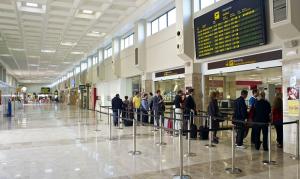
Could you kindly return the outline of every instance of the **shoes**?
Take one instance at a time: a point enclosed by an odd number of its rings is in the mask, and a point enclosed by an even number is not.
[[[216,144],[220,143],[219,142],[216,138],[212,140],[212,143]]]
[[[247,148],[243,145],[239,145],[241,146],[237,145],[236,148],[239,149],[245,149]]]
[[[283,148],[283,145],[279,144],[277,144],[278,149],[279,148]]]

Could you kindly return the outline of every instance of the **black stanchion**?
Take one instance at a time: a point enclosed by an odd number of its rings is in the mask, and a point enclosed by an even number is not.
[[[183,172],[183,146],[182,133],[182,129],[179,129],[179,142],[178,140],[179,146],[179,160],[180,162],[179,175],[176,175],[172,178],[175,179],[191,179],[191,176],[187,175],[184,175]]]
[[[230,174],[238,174],[242,172],[242,170],[238,168],[235,167],[235,134],[236,136],[235,131],[235,127],[233,124],[232,129],[232,166],[230,168],[226,168],[225,171]]]
[[[268,128],[268,160],[264,160],[263,163],[266,165],[277,165],[276,161],[272,161],[271,158],[271,123],[269,123]]]

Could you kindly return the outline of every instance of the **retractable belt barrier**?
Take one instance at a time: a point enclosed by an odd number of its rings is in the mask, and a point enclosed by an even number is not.
[[[197,155],[191,152],[190,135],[192,131],[190,127],[191,126],[192,118],[195,120],[195,118],[208,118],[210,125],[209,129],[197,129],[197,132],[208,131],[210,132],[210,143],[207,145],[211,146],[212,132],[215,131],[225,131],[232,130],[232,165],[230,168],[226,168],[226,172],[232,174],[237,174],[242,172],[242,170],[236,167],[235,160],[235,152],[236,148],[235,143],[236,129],[239,129],[236,125],[240,124],[249,125],[248,128],[254,128],[258,126],[264,126],[268,127],[268,160],[264,160],[263,163],[266,165],[273,165],[277,163],[271,160],[271,129],[272,123],[253,122],[249,121],[232,120],[216,117],[211,117],[206,115],[208,113],[203,112],[204,115],[196,115],[193,113],[188,114],[184,113],[176,113],[175,110],[172,112],[164,112],[164,114],[170,114],[170,117],[157,114],[159,113],[153,110],[154,114],[149,113],[145,114],[141,111],[123,111],[126,113],[126,117],[120,116],[121,111],[118,109],[118,125],[121,125],[120,119],[124,120],[133,121],[133,150],[129,152],[132,155],[139,155],[142,153],[136,150],[136,134],[137,118],[129,119],[129,114],[135,114],[140,113],[141,118],[140,123],[149,125],[149,122],[145,122],[142,120],[142,116],[154,117],[154,120],[159,118],[159,123],[157,126],[153,125],[155,129],[158,128],[160,133],[160,137],[159,141],[156,145],[162,146],[167,144],[163,142],[162,134],[163,130],[173,132],[173,134],[178,133],[179,141],[179,146],[180,168],[179,175],[173,177],[173,179],[189,178],[191,177],[187,175],[183,175],[183,150],[182,137],[183,133],[188,133],[188,146],[187,153],[184,155],[187,157],[191,157]],[[297,129],[296,154],[293,159],[299,160],[299,120],[295,120],[297,121],[284,122],[283,125],[297,124]],[[212,120],[223,121],[230,121],[234,124],[231,127],[213,128],[212,125]],[[174,129],[175,121],[188,121],[188,130],[183,130],[181,123],[181,129]],[[108,110],[108,113],[100,111],[101,114],[108,114],[109,118],[109,140],[112,140],[111,121],[111,117],[112,115],[109,111],[112,108],[106,107]],[[167,119],[173,121],[173,128],[168,128],[164,127],[163,123],[163,119]],[[181,115],[181,119],[176,119],[176,114]],[[186,119],[189,117],[189,120]]]

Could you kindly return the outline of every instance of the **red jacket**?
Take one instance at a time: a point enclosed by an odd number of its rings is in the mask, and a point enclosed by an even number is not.
[[[274,108],[273,107],[272,112],[273,123],[276,123],[283,122],[283,112],[281,110]]]

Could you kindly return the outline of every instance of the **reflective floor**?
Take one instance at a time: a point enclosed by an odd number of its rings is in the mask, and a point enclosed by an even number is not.
[[[137,149],[143,153],[138,156],[132,156],[127,153],[132,150],[132,126],[122,129],[112,128],[113,141],[108,140],[108,133],[107,116],[96,114],[92,111],[80,110],[74,107],[59,105],[28,105],[21,109],[17,109],[14,117],[10,118],[1,117],[0,122],[0,179],[10,179],[14,178],[31,179],[111,179],[168,179],[179,173],[178,137],[173,137],[165,133],[163,139],[168,145],[161,147],[155,145],[159,140],[159,133],[153,133],[151,127],[137,126]],[[229,178],[262,179],[266,178],[279,179],[294,179],[299,177],[299,161],[291,160],[289,154],[283,154],[282,150],[276,148],[275,141],[272,147],[272,158],[279,164],[274,166],[266,166],[261,162],[269,156],[263,151],[255,151],[249,144],[247,149],[236,151],[236,166],[242,170],[241,174],[235,175],[227,174],[224,169],[231,166],[231,131],[219,133],[221,140],[217,147],[209,149],[204,146],[208,141],[192,141],[192,152],[196,153],[196,157],[184,158],[184,174],[188,174],[194,179],[214,179]],[[184,154],[187,149],[187,142],[184,138]],[[95,118],[99,121],[97,126]]]

